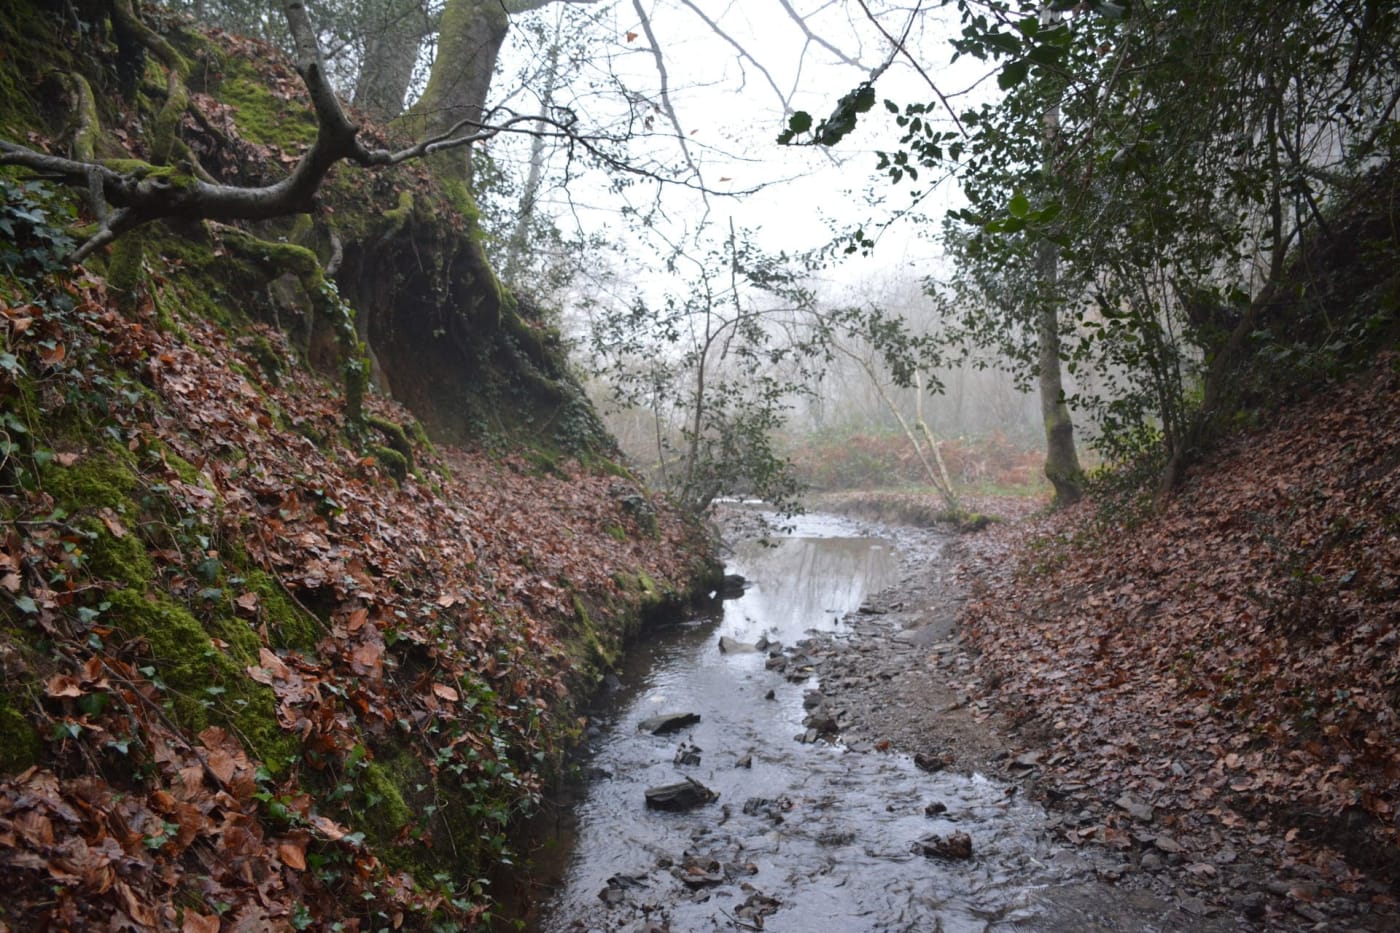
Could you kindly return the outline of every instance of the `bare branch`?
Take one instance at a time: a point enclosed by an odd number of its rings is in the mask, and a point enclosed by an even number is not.
[[[916,18],[921,11],[921,2],[915,5],[900,37],[896,38],[888,32],[871,10],[865,0],[857,0],[869,20],[892,45],[891,53],[884,63],[872,73],[869,83],[873,83],[893,62],[897,56],[902,55],[925,81],[942,105],[963,137],[970,138],[969,134],[945,95],[927,72],[908,49],[906,44],[909,33]]]
[[[785,117],[791,113],[790,96],[780,89],[767,69],[751,55],[745,47],[722,29],[719,24],[699,9],[697,5],[690,0],[680,0],[683,6],[689,9],[709,27],[715,34],[734,47],[741,59],[747,61],[761,73],[783,105]]]
[[[693,159],[686,138],[670,100],[668,76],[664,58],[649,19],[639,0],[633,0],[633,7],[640,20],[641,26],[651,48],[660,80],[660,92],[662,107],[673,128],[683,156],[688,166],[697,179],[704,179]],[[704,191],[703,186],[698,190]],[[706,198],[707,210],[709,205]]]
[[[812,32],[804,17],[798,13],[787,0],[779,0],[780,4],[799,28],[810,43],[814,43],[825,49],[833,55],[843,64],[857,68],[862,68],[861,63],[849,57],[835,46],[818,35]]]

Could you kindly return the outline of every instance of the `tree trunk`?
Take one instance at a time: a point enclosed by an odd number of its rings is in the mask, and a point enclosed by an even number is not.
[[[1065,401],[1060,363],[1060,345],[1057,310],[1053,302],[1045,302],[1038,311],[1039,371],[1038,378],[1042,417],[1046,435],[1047,453],[1044,471],[1054,488],[1056,506],[1068,505],[1078,501],[1083,495],[1083,475],[1077,456],[1070,413]],[[1047,241],[1041,247],[1042,270],[1048,268],[1051,277],[1056,272],[1056,247]]]
[[[483,122],[486,101],[499,52],[508,31],[508,11],[502,0],[449,0],[442,13],[437,52],[424,93],[405,116],[409,128],[415,136],[434,136],[455,129],[461,133],[469,132]],[[451,152],[449,156],[463,179],[469,176],[470,154],[464,150]]]
[[[546,154],[544,136],[540,134],[532,137],[528,174],[519,200],[516,222],[506,245],[506,253],[502,271],[502,279],[513,287],[517,286],[524,270],[531,245],[529,241],[530,226],[536,215],[537,201]],[[544,89],[542,94],[540,116],[548,116],[560,78],[558,65],[563,38],[562,27],[556,27],[555,35],[548,52]]]
[[[1047,453],[1044,471],[1055,490],[1054,505],[1061,507],[1079,501],[1083,494],[1083,474],[1077,457],[1071,416],[1065,400],[1060,360],[1058,265],[1059,250],[1055,243],[1043,238],[1038,245],[1036,261],[1040,280],[1040,293],[1036,317],[1038,344],[1038,380],[1042,417],[1046,435]],[[1043,118],[1042,153],[1044,175],[1053,177],[1060,130],[1060,112],[1058,102],[1048,106]],[[1041,15],[1042,24],[1057,22],[1062,15],[1046,6]]]
[[[388,0],[382,14],[366,38],[364,63],[354,91],[353,104],[368,111],[380,120],[387,120],[400,115],[422,42],[431,29],[430,19],[420,0]]]

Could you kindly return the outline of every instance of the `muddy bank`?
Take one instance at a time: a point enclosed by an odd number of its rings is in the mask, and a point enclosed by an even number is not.
[[[1048,808],[1045,832],[1093,865],[1093,884],[1056,890],[1029,929],[1394,929],[1399,922],[1386,903],[1388,892],[1372,882],[1345,893],[1322,884],[1319,866],[1279,863],[1255,855],[1273,848],[1267,823],[1232,819],[1208,808],[1188,814],[1157,805],[1154,795],[1122,793],[1127,777],[1105,747],[1102,765],[1076,760],[1075,780],[1064,777],[1066,753],[1056,745],[1054,729],[1032,718],[1013,723],[992,700],[996,680],[961,639],[959,624],[968,589],[989,564],[969,560],[978,540],[905,526],[885,531],[898,544],[904,567],[900,580],[865,602],[850,618],[849,630],[811,638],[794,649],[809,660],[820,683],[821,714],[841,728],[826,738],[869,755],[905,753],[931,772],[979,773],[1007,783],[1013,792]],[[1121,892],[1120,901],[1104,915],[1101,884]]]

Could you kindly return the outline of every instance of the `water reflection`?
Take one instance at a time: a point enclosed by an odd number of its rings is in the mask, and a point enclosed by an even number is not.
[[[743,641],[755,641],[761,636],[790,643],[810,630],[831,630],[843,616],[858,608],[867,595],[892,583],[899,564],[892,544],[881,539],[852,535],[850,526],[827,517],[806,517],[789,535],[774,540],[771,545],[749,540],[737,547],[730,568],[753,581],[741,598],[725,603],[722,633]]]

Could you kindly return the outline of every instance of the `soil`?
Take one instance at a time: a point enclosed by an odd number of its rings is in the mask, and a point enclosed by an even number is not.
[[[979,773],[1005,781],[1050,811],[1052,831],[1077,847],[1099,850],[1099,879],[1140,892],[1147,904],[1168,905],[1178,922],[1147,922],[1143,928],[1160,929],[1380,930],[1400,928],[1400,920],[1385,904],[1387,891],[1378,883],[1348,896],[1324,896],[1319,874],[1300,864],[1281,865],[1256,854],[1274,849],[1263,821],[1233,828],[1217,822],[1206,829],[1213,841],[1211,857],[1195,862],[1171,837],[1179,826],[1200,827],[1200,814],[1173,814],[1115,793],[1112,773],[1100,780],[1070,781],[1061,778],[1054,730],[1036,719],[1013,721],[994,702],[994,685],[977,655],[960,638],[960,614],[978,574],[992,572],[976,534],[959,536],[925,528],[897,527],[886,532],[899,543],[905,571],[900,582],[871,598],[849,622],[849,633],[814,638],[799,647],[815,664],[826,706],[842,724],[840,740],[851,748],[908,753],[924,768]],[[1105,825],[1128,829],[1104,836]],[[1085,761],[1075,761],[1077,775],[1085,774]],[[1013,511],[1030,511],[1034,505],[1013,505]]]

